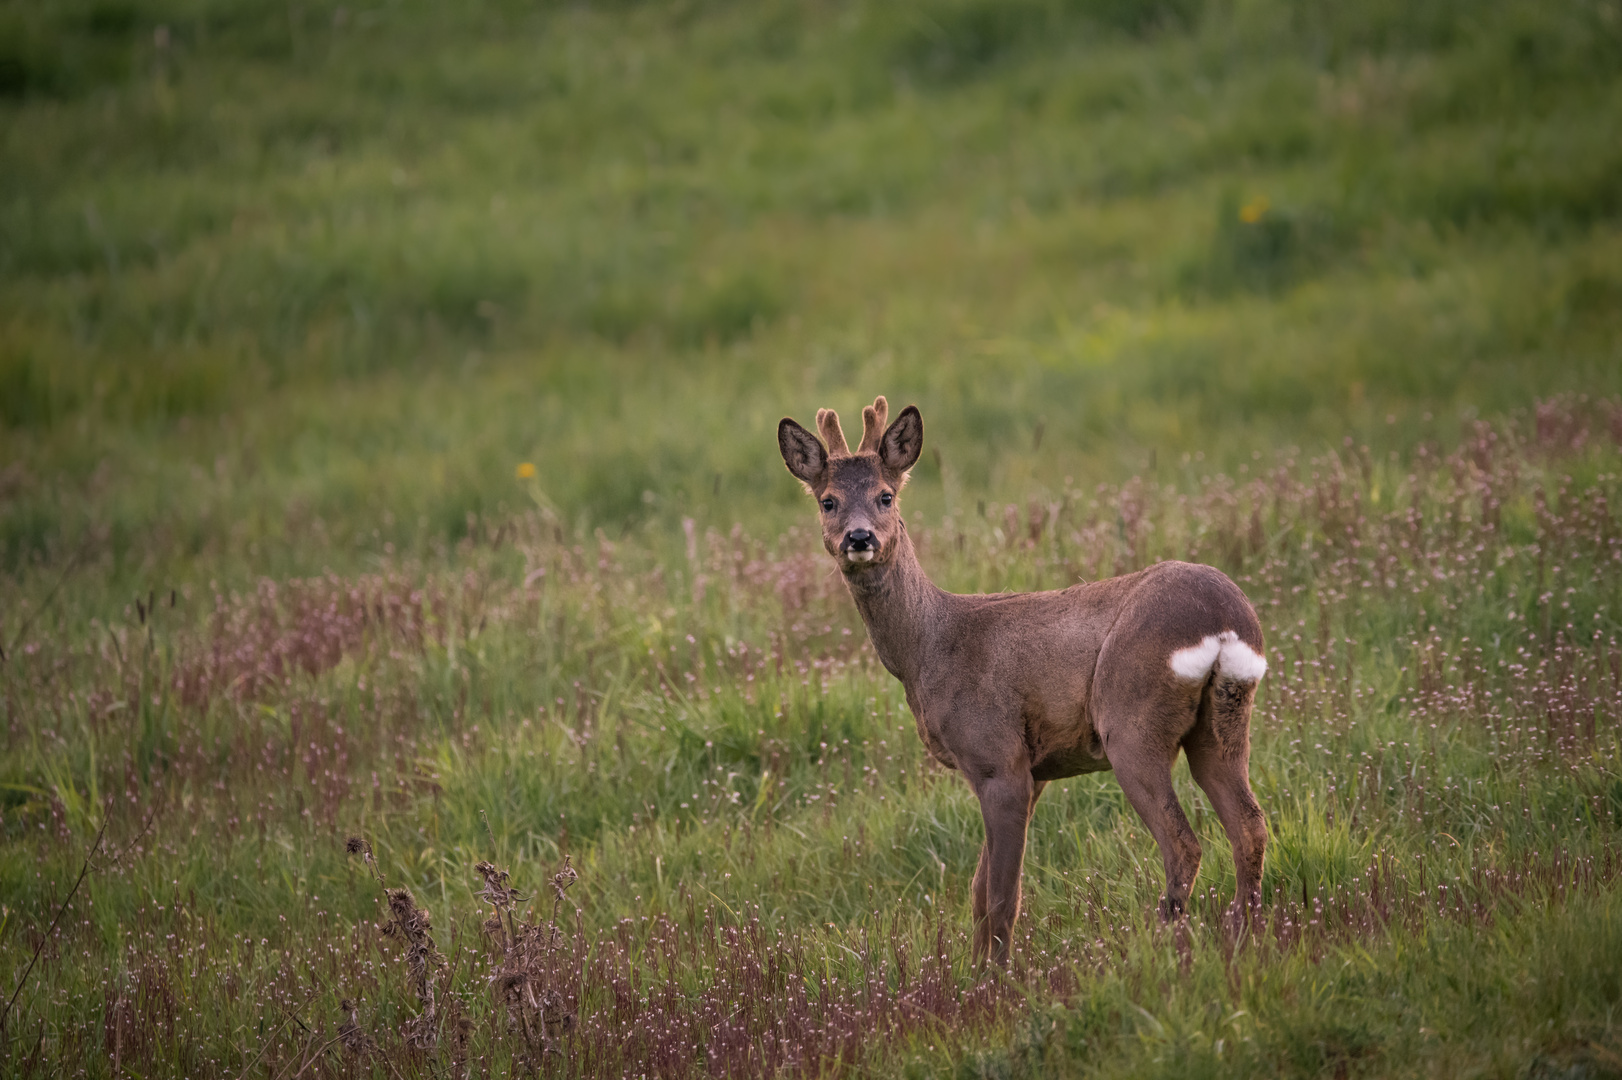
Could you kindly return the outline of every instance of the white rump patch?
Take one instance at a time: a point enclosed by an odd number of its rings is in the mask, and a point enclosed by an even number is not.
[[[1173,671],[1179,678],[1191,681],[1204,680],[1216,662],[1221,648],[1221,642],[1217,635],[1207,635],[1199,644],[1178,650],[1171,654],[1169,663]]]
[[[1180,649],[1170,655],[1169,664],[1175,675],[1184,680],[1197,681],[1203,680],[1215,666],[1223,676],[1239,682],[1252,683],[1259,681],[1267,670],[1267,660],[1240,640],[1234,631],[1225,631],[1220,634],[1205,636],[1199,644]]]
[[[1268,667],[1267,660],[1238,638],[1236,634],[1230,631],[1220,635],[1222,641],[1218,667],[1221,674],[1236,681],[1247,683],[1257,683],[1265,674]]]

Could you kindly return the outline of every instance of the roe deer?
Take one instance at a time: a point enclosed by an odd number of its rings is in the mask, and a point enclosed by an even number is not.
[[[910,405],[886,428],[888,404],[882,396],[863,410],[863,437],[852,454],[833,410],[819,410],[816,421],[825,443],[788,417],[778,425],[779,446],[786,465],[819,502],[825,547],[838,563],[881,663],[902,682],[919,735],[933,759],[962,773],[981,803],[985,837],[973,881],[974,960],[1006,964],[1020,904],[1020,881],[1028,821],[1044,785],[1052,779],[1111,769],[1161,849],[1167,881],[1160,915],[1181,918],[1201,858],[1201,849],[1175,794],[1170,772],[1181,747],[1194,778],[1210,799],[1233,846],[1238,890],[1230,915],[1237,929],[1258,905],[1267,830],[1248,781],[1249,723],[1256,686],[1267,668],[1262,628],[1251,604],[1231,578],[1208,566],[1168,561],[1116,578],[1031,594],[955,595],[935,587],[919,565],[896,500],[922,449],[922,419]]]

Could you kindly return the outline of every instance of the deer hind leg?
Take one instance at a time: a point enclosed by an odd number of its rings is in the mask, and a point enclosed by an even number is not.
[[[1169,755],[1159,746],[1125,747],[1110,740],[1110,760],[1119,782],[1130,803],[1150,830],[1161,852],[1166,876],[1166,890],[1160,909],[1162,918],[1167,921],[1179,919],[1185,914],[1187,901],[1201,861],[1201,848],[1176,796],[1171,776],[1171,765],[1175,758],[1175,744]]]
[[[1191,772],[1212,803],[1232,846],[1237,880],[1236,896],[1230,914],[1233,931],[1238,932],[1261,906],[1261,881],[1267,838],[1265,819],[1249,784],[1246,759],[1232,760],[1214,749],[1199,754],[1189,753]]]
[[[1249,738],[1247,729],[1255,685],[1226,684],[1218,678],[1202,707],[1200,721],[1184,745],[1192,776],[1210,800],[1232,845],[1237,881],[1236,896],[1230,914],[1236,934],[1261,905],[1261,881],[1267,841],[1266,821],[1248,781]]]
[[[980,781],[974,788],[982,809],[985,837],[973,883],[974,929],[972,956],[977,966],[990,960],[1002,966],[1008,963],[1013,930],[1021,905],[1020,882],[1028,821],[1043,784],[1034,782],[1027,771],[1015,770]]]
[[[1188,677],[1185,649],[1162,647],[1164,635],[1151,622],[1162,617],[1151,611],[1121,616],[1099,656],[1091,712],[1107,758],[1127,798],[1156,840],[1164,864],[1166,887],[1160,910],[1166,921],[1183,918],[1201,859],[1200,845],[1177,798],[1172,781],[1172,769],[1184,741],[1198,725],[1205,674],[1219,657],[1220,640],[1199,646],[1205,668],[1197,680]]]

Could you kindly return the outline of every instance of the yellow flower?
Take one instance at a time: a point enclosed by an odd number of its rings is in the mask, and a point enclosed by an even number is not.
[[[518,479],[528,479],[533,478],[536,474],[536,466],[530,462],[524,462],[517,465],[515,472]]]
[[[1257,224],[1265,214],[1269,207],[1269,200],[1264,196],[1259,196],[1240,208],[1239,214],[1240,220],[1247,224]]]

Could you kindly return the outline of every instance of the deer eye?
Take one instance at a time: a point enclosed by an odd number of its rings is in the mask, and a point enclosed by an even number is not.
[[[821,500],[820,505],[824,512],[831,512],[835,509],[836,503],[832,497],[826,497]]]
[[[887,491],[881,493],[878,500],[881,506],[888,507],[892,505],[893,501],[893,494]]]

